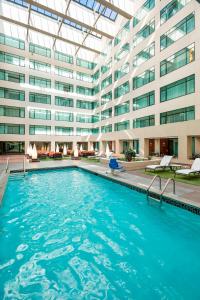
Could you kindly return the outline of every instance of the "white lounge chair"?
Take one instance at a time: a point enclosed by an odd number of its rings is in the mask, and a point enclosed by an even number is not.
[[[161,160],[159,165],[149,165],[145,167],[145,171],[147,170],[151,170],[155,171],[160,169],[162,170],[170,166],[170,163],[173,157],[174,156],[165,155]]]
[[[178,170],[175,172],[175,176],[178,175],[187,175],[185,176],[193,174],[194,175],[199,175],[200,173],[200,158],[196,158],[193,163],[191,167],[191,168],[186,169],[182,169]]]

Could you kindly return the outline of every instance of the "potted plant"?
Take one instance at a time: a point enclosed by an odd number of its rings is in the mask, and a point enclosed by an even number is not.
[[[130,162],[130,160],[131,162],[134,157],[135,159],[136,153],[133,149],[132,149],[131,148],[129,149],[125,152],[125,157],[126,161]]]

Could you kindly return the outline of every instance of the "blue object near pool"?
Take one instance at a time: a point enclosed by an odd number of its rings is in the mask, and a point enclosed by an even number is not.
[[[28,173],[26,177],[14,180],[10,178],[6,189],[0,214],[0,299],[74,299],[121,299],[154,299],[200,299],[199,279],[200,273],[200,217],[189,212],[165,203],[161,209],[155,204],[151,206],[147,204],[145,195],[118,184],[78,169],[72,168],[47,171],[37,171]]]

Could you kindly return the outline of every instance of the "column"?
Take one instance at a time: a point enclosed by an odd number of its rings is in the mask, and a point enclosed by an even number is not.
[[[51,141],[51,151],[54,152],[55,152],[55,141]]]
[[[143,139],[143,138],[139,140],[140,147],[140,151],[139,155],[143,157],[148,157],[149,153],[149,139]]]
[[[195,154],[200,154],[200,137],[195,137]]]
[[[159,153],[160,155],[160,139],[155,139],[155,153]]]
[[[181,136],[179,137],[178,138],[178,159],[180,163],[187,163],[188,159],[192,156],[192,137],[185,136]]]

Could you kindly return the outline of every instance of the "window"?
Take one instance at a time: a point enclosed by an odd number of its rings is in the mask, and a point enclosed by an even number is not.
[[[39,71],[46,72],[50,73],[51,71],[51,65],[49,64],[34,60],[31,60],[30,58],[29,64],[29,68],[32,69]]]
[[[74,118],[73,113],[65,112],[60,112],[56,111],[55,114],[55,120],[58,121],[62,121],[73,122],[74,120]]]
[[[55,89],[60,90],[65,92],[69,92],[73,93],[74,89],[73,85],[71,84],[58,81],[55,81]]]
[[[61,76],[68,78],[73,78],[73,71],[69,69],[66,68],[58,67],[56,65],[55,70],[55,74]]]
[[[0,123],[0,134],[13,134],[24,135],[25,133],[25,125],[21,124],[8,124]]]
[[[85,123],[93,123],[93,117],[94,116],[90,115],[77,114],[76,117],[76,122]]]
[[[101,112],[101,120],[104,120],[112,117],[112,108],[108,108],[110,109],[107,109]]]
[[[155,117],[154,115],[150,115],[148,116],[147,116],[135,119],[134,121],[133,119],[133,128],[141,128],[153,126],[155,125]]]
[[[183,37],[191,32],[195,29],[195,15],[196,14],[192,13],[186,17],[178,23],[168,31],[160,37],[160,47],[161,51],[168,47]]]
[[[63,53],[58,51],[55,51],[54,53],[54,57],[56,60],[71,64],[73,64],[73,56],[66,54]]]
[[[188,107],[175,110],[166,112],[160,114],[160,123],[161,125],[171,123],[182,122],[192,120],[196,119],[195,118],[195,107],[193,106],[189,107]]]
[[[103,105],[112,100],[112,91],[109,91],[109,92],[101,96],[101,105]]]
[[[123,103],[115,106],[114,109],[114,115],[117,116],[128,113],[130,110],[130,103],[131,102],[127,101]]]
[[[76,75],[76,79],[81,81],[88,82],[92,83],[93,81],[92,75],[86,74],[87,73],[77,72]]]
[[[101,132],[104,133],[112,132],[112,124],[110,124],[108,125],[102,126],[101,128]]]
[[[145,39],[151,35],[155,30],[155,21],[154,19],[152,20],[148,23],[138,32],[136,34],[133,39],[133,47],[135,47]]]
[[[98,80],[100,75],[100,71],[98,69],[95,73],[95,74],[92,75],[93,81],[94,82]]]
[[[29,45],[29,52],[37,54],[42,56],[49,57],[50,59],[51,55],[51,49],[44,47],[42,47],[42,46],[31,43]]]
[[[122,59],[129,53],[130,49],[130,45],[131,44],[128,43],[124,44],[120,50],[115,53],[114,57],[115,61],[120,61]]]
[[[14,38],[10,36],[8,36],[2,33],[0,33],[0,44],[6,45],[11,47],[23,50],[25,49],[25,45],[24,41],[20,40],[21,39]]]
[[[25,61],[24,57],[8,53],[1,51],[0,52],[0,62],[6,63],[18,66],[24,67],[25,65]]]
[[[119,122],[114,124],[114,130],[117,131],[126,130],[130,129],[130,121],[129,120],[125,120],[127,121]]]
[[[51,135],[51,126],[39,125],[29,125],[29,134],[32,135]]]
[[[76,103],[76,107],[78,108],[92,110],[97,107],[97,102],[93,102],[81,100],[77,100]]]
[[[88,96],[93,96],[94,95],[94,91],[93,88],[87,88],[82,86],[78,86],[76,87],[76,91],[79,95],[80,94]]]
[[[114,89],[114,97],[115,99],[120,97],[128,93],[129,93],[130,89],[129,81],[128,81],[124,83],[118,87]]]
[[[51,120],[51,112],[50,110],[34,109],[30,109],[29,112],[29,118],[34,119],[50,120]]]
[[[23,91],[12,89],[11,89],[0,87],[0,98],[2,98],[14,100],[25,101],[25,92]]]
[[[101,82],[101,89],[104,89],[105,88],[111,84],[112,84],[112,75],[111,75],[107,77]]]
[[[16,107],[10,106],[0,106],[0,116],[13,117],[24,118],[25,116],[25,108]]]
[[[154,67],[152,68],[133,78],[133,90],[141,87],[155,80],[155,69]]]
[[[130,29],[130,21],[128,21],[119,32],[115,38],[114,39],[114,46],[118,45],[121,41],[123,37],[124,38],[126,36]]]
[[[73,99],[69,98],[67,98],[56,96],[55,99],[55,105],[59,106],[72,107],[74,106]]]
[[[155,6],[155,0],[147,0],[138,10],[134,16],[133,19],[133,27],[135,27],[141,20],[145,20],[143,19],[148,15],[149,11],[151,11]]]
[[[73,135],[74,131],[73,127],[64,127],[56,126],[55,129],[55,135],[64,136],[69,136]]]
[[[129,63],[125,63],[120,69],[115,71],[114,75],[114,79],[115,81],[118,80],[124,76],[129,73],[130,69],[129,67]]]
[[[140,109],[150,106],[155,104],[155,91],[151,91],[153,92],[150,92],[135,98],[133,98],[133,109],[134,111]]]
[[[193,73],[193,75],[186,77],[180,80],[174,82],[163,87],[161,87],[160,92],[160,102],[162,102],[177,98],[183,96],[190,94],[195,92],[195,76]]]
[[[42,94],[38,93],[29,93],[29,102],[32,102],[46,104],[51,104],[51,95]]]
[[[195,47],[193,43],[192,45],[180,50],[173,55],[167,59],[163,60],[160,64],[160,76],[163,76],[186,65],[194,61],[195,59]]]
[[[77,58],[76,61],[76,65],[81,67],[93,70],[96,66],[97,64],[93,62],[88,61],[83,59]]]
[[[144,49],[135,56],[133,60],[133,67],[137,67],[139,66],[148,60],[155,56],[155,42],[151,43],[151,45]]]
[[[162,25],[164,23],[172,17],[183,8],[186,4],[190,2],[192,0],[173,0],[164,7],[160,12],[160,21]]]
[[[77,127],[76,130],[76,134],[79,136],[85,136],[93,134],[92,133],[92,129],[90,128],[81,128]]]
[[[32,85],[44,88],[51,88],[51,81],[50,79],[46,79],[41,77],[33,76],[30,75],[29,78],[29,84]]]
[[[21,73],[18,73],[10,71],[0,69],[0,80],[2,80],[18,83],[24,83],[25,81],[25,75]]]
[[[101,73],[103,74],[110,70],[112,65],[112,59],[110,59],[107,63],[107,64],[101,66]]]

